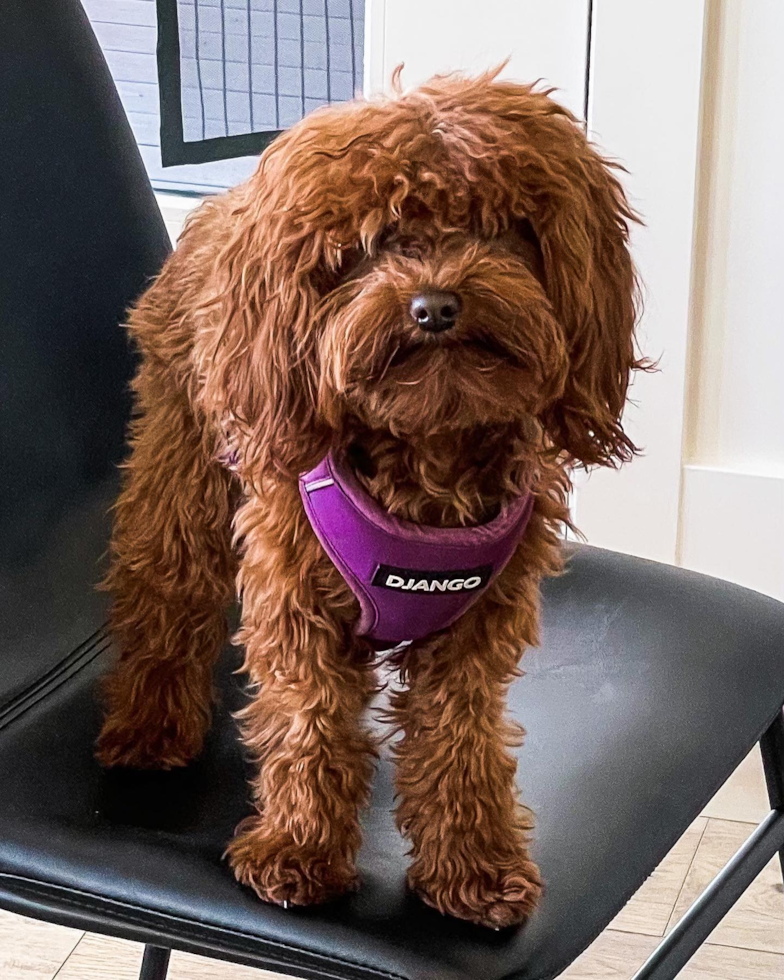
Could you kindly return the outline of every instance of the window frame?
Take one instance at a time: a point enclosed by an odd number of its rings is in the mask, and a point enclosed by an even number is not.
[[[185,141],[182,122],[182,85],[180,65],[180,47],[178,9],[178,0],[156,0],[158,24],[157,60],[160,104],[160,145],[162,165],[166,167],[179,165],[217,162],[234,157],[257,156],[269,145],[282,130],[273,130]]]

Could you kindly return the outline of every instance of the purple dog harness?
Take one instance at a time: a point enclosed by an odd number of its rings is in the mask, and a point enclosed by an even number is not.
[[[359,601],[361,612],[356,634],[369,638],[377,648],[384,649],[422,638],[452,624],[488,587],[510,560],[528,524],[535,503],[532,492],[517,498],[489,523],[465,528],[442,528],[416,525],[389,514],[364,490],[343,460],[330,452],[315,468],[300,477],[300,491],[307,516],[319,541]]]

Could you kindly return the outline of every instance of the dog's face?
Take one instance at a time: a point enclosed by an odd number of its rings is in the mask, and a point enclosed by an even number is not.
[[[574,119],[542,92],[486,76],[473,80],[457,77],[437,79],[413,93],[386,101],[328,108],[312,114],[274,143],[239,198],[237,232],[221,258],[226,306],[213,376],[224,390],[232,411],[280,467],[299,469],[348,415],[403,436],[533,417],[549,446],[587,464],[623,459],[633,449],[619,423],[634,357],[634,274],[627,247],[627,222],[633,217],[609,165],[591,148]],[[227,353],[243,350],[243,362],[230,364]]]
[[[514,420],[523,415],[537,415],[562,394],[568,367],[567,341],[546,297],[542,256],[529,221],[507,217],[508,228],[442,226],[443,215],[432,212],[404,218],[384,228],[368,252],[363,246],[340,258],[340,281],[321,299],[315,319],[319,337],[321,407],[330,418],[346,410],[371,425],[405,436]]]

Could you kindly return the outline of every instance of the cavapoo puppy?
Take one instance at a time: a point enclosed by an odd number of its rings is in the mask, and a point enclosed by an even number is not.
[[[571,466],[617,465],[636,451],[619,422],[635,358],[635,276],[628,250],[630,210],[612,166],[590,145],[574,116],[536,88],[504,81],[494,72],[481,77],[439,76],[411,93],[319,109],[275,140],[246,184],[204,203],[189,220],[175,252],[130,315],[130,332],[142,355],[123,489],[116,508],[108,581],[120,659],[104,684],[107,712],[96,753],[103,766],[182,767],[199,754],[210,722],[214,664],[227,638],[226,609],[237,591],[243,604],[239,643],[253,697],[241,714],[242,738],[259,767],[253,787],[257,812],[241,824],[226,853],[235,875],[268,903],[315,904],[358,886],[359,808],[367,801],[377,748],[362,715],[377,687],[373,668],[384,649],[403,681],[391,700],[399,828],[411,844],[409,886],[439,911],[497,929],[522,921],[535,906],[542,883],[528,852],[529,814],[516,797],[514,760],[506,750],[522,733],[505,719],[504,696],[525,646],[537,644],[540,580],[559,571]]]

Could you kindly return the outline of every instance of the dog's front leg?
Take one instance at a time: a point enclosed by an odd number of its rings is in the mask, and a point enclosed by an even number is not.
[[[403,673],[408,685],[394,696],[392,714],[404,737],[397,744],[398,825],[411,842],[413,859],[408,878],[410,887],[438,911],[497,929],[523,921],[535,907],[541,888],[538,871],[526,849],[531,814],[518,803],[515,782],[516,763],[506,749],[523,735],[505,719],[505,693],[524,644],[509,622],[521,613],[504,606],[482,601],[446,633],[411,650]]]
[[[250,500],[237,516],[237,528],[244,541],[245,554],[240,573],[244,623],[237,639],[246,647],[245,669],[252,685],[253,699],[240,714],[244,743],[260,765],[253,787],[258,813],[242,822],[226,852],[237,878],[267,902],[304,905],[318,903],[357,886],[355,859],[360,844],[359,807],[366,802],[376,747],[362,723],[362,714],[376,687],[373,671],[352,649],[350,622],[354,615],[353,598],[302,519],[298,498],[293,492],[287,502],[280,493],[272,505]]]
[[[125,467],[124,487],[115,507],[110,570],[106,584],[113,597],[111,628],[121,656],[103,682],[106,715],[95,752],[101,765],[167,769],[186,765],[200,753],[209,724],[213,698],[213,666],[227,639],[226,608],[232,596],[235,564],[231,549],[229,473],[211,457],[204,436],[185,397],[152,361],[145,362],[135,382],[140,413],[132,425],[132,453]]]

